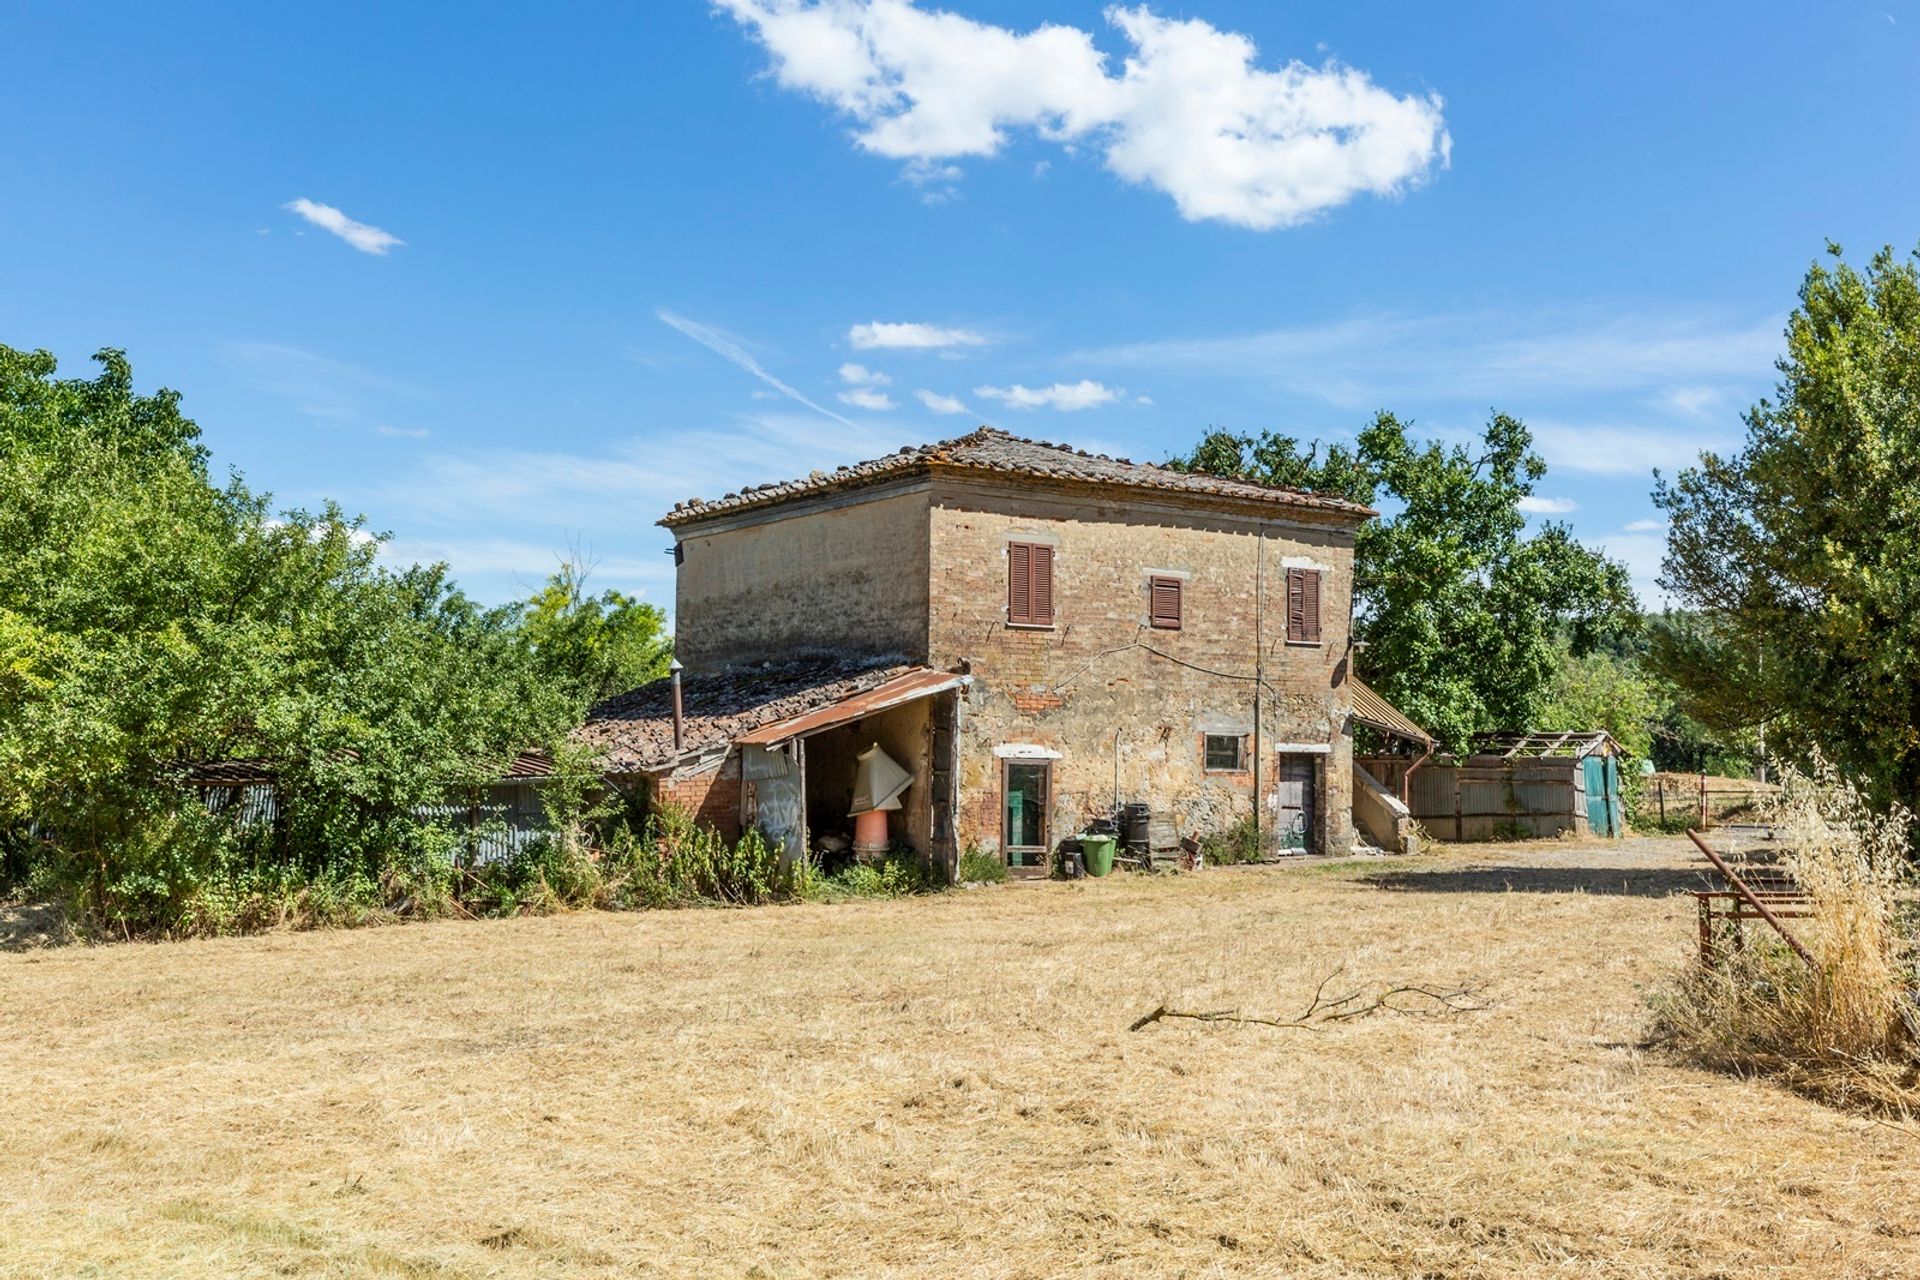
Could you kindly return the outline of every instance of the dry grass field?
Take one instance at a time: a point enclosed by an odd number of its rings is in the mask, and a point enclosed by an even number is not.
[[[986,889],[902,902],[547,918],[0,954],[0,1276],[672,1276],[721,1277],[1378,1276],[1915,1276],[1920,1270],[1920,1132],[1818,1106],[1770,1085],[1712,1076],[1643,1051],[1644,989],[1691,954],[1693,924],[1684,841],[1636,841],[1616,849],[1564,844],[1451,850],[1423,859]],[[1128,1023],[1157,1004],[1287,1015],[1335,968],[1358,982],[1482,983],[1492,1008],[1444,1022],[1382,1015],[1319,1032],[1166,1020],[1130,1034]]]

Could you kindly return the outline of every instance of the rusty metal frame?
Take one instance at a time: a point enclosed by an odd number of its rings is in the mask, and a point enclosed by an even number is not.
[[[1688,830],[1689,837],[1726,881],[1735,895],[1755,912],[1755,917],[1769,924],[1809,968],[1817,967],[1813,956],[1785,925],[1759,893],[1749,886],[1701,837],[1697,830]],[[1704,931],[1707,927],[1708,899],[1696,891],[1696,897],[1700,898],[1703,921],[1703,948],[1706,943]],[[1770,892],[1763,897],[1775,899],[1778,905],[1787,906],[1789,894]],[[1806,900],[1804,894],[1791,895],[1801,902]],[[1744,919],[1736,912],[1733,919]]]

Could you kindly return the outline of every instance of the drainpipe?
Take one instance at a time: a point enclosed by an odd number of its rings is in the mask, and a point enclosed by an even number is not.
[[[683,664],[676,658],[671,661],[669,669],[671,678],[673,705],[673,744],[676,755],[681,752],[683,745],[683,717],[682,678]]]

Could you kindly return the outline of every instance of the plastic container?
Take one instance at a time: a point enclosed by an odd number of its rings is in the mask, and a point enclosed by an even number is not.
[[[1086,833],[1080,837],[1087,875],[1098,877],[1106,876],[1112,871],[1116,841],[1116,836]]]

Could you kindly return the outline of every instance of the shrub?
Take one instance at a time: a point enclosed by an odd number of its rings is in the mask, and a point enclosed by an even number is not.
[[[1249,814],[1241,817],[1223,831],[1209,833],[1201,838],[1202,855],[1209,864],[1226,865],[1259,862],[1262,857],[1258,830],[1253,815]]]
[[[1861,791],[1817,759],[1810,774],[1787,769],[1769,817],[1786,849],[1784,864],[1810,899],[1811,918],[1796,923],[1814,963],[1806,964],[1761,926],[1745,950],[1724,949],[1716,969],[1693,968],[1655,998],[1656,1032],[1691,1057],[1723,1069],[1772,1073],[1802,1091],[1843,1102],[1862,1102],[1903,1112],[1920,1105],[1920,1006],[1916,1005],[1914,974],[1903,964],[1903,951],[1915,940],[1915,922],[1904,910],[1900,894],[1911,882],[1907,835],[1913,816],[1897,806],[1885,814],[1871,811]]]
[[[671,806],[661,806],[649,815],[639,839],[623,832],[608,851],[602,871],[605,881],[599,904],[616,907],[670,906],[702,901],[747,905],[806,896],[812,873],[804,860],[789,861],[780,848],[769,844],[756,830],[731,843],[710,827],[700,825],[691,815]]]
[[[811,895],[821,900],[831,901],[850,897],[871,898],[893,898],[929,891],[940,886],[933,870],[912,850],[896,846],[878,863],[854,863],[820,880],[811,890]]]
[[[961,883],[1004,883],[1009,877],[1008,869],[999,857],[984,852],[975,847],[970,847],[963,854],[960,860],[957,879]]]

